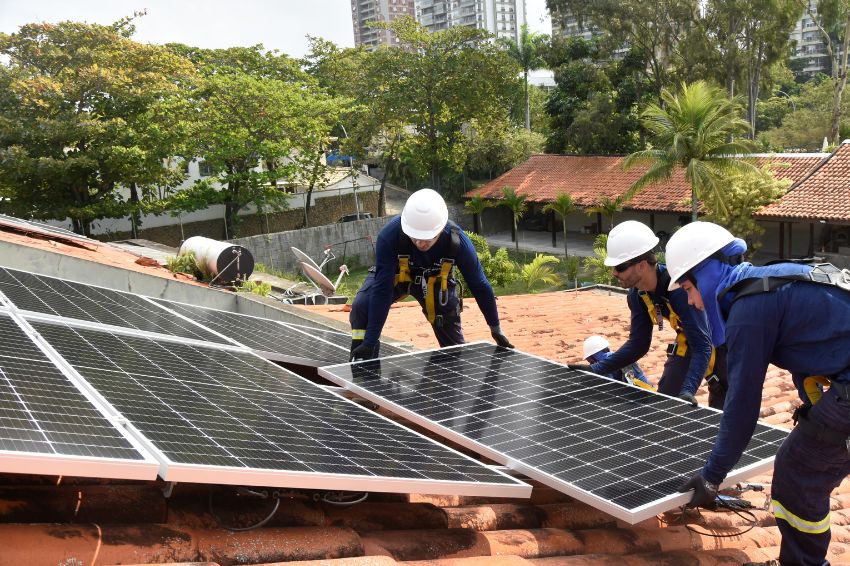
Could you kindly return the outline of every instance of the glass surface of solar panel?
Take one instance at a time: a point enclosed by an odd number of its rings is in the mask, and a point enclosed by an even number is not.
[[[375,491],[396,491],[398,480],[422,482],[421,488],[433,487],[439,492],[464,493],[472,488],[528,494],[528,486],[413,432],[250,353],[172,343],[38,321],[32,326],[112,405],[135,426],[170,461],[168,476],[173,465],[208,466],[237,470],[263,470],[285,474],[274,485],[267,476],[261,485],[299,486],[287,482],[286,473],[341,474],[355,478],[384,481],[371,487]],[[324,486],[328,489],[346,489],[345,484],[335,480]],[[436,486],[435,482],[454,484],[450,491]]]
[[[217,343],[228,343],[224,339],[183,319],[156,307],[141,297],[132,294],[36,274],[0,267],[0,290],[18,309],[96,323]]]
[[[77,457],[141,461],[145,458],[94,406],[47,357],[9,316],[0,313],[0,335],[4,336],[0,344],[0,451],[6,454],[0,458],[0,469],[6,470],[4,464],[10,464],[10,452]],[[69,473],[67,467],[64,472],[56,461],[47,460],[39,473],[48,474]]]
[[[347,362],[349,358],[350,337],[346,346],[340,346],[323,340],[321,336],[311,336],[286,324],[274,320],[157,299],[157,303],[260,353],[265,357],[313,365],[324,365]]]
[[[337,383],[354,385],[351,390],[406,416],[416,415],[415,421],[500,461],[517,460],[516,469],[591,503],[607,502],[606,510],[632,523],[667,509],[651,510],[651,505],[678,495],[677,488],[701,469],[714,444],[721,416],[716,410],[698,408],[669,397],[595,375],[568,369],[564,366],[523,353],[480,343],[340,366],[320,368],[319,373]],[[769,466],[787,431],[759,424],[746,450],[730,476],[757,466]]]

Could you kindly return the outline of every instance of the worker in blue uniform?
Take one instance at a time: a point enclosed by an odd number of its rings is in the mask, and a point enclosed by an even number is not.
[[[657,263],[654,250],[660,241],[648,226],[636,221],[625,221],[614,227],[608,237],[605,264],[612,268],[612,273],[624,287],[630,288],[626,299],[632,316],[629,338],[612,356],[587,366],[570,364],[570,367],[587,370],[602,375],[610,374],[636,362],[647,353],[651,344],[653,328],[662,329],[666,319],[676,333],[676,341],[668,346],[668,356],[656,390],[662,393],[683,398],[696,405],[695,394],[703,379],[709,383],[709,406],[722,409],[726,386],[723,359],[718,359],[712,347],[707,318],[704,313],[690,306],[683,290],[668,291],[669,275],[665,266]]]
[[[848,280],[846,271],[789,263],[757,267],[739,260],[747,245],[719,225],[699,221],[683,227],[671,237],[665,252],[671,276],[670,289],[680,285],[693,305],[704,309],[713,324],[723,324],[728,352],[729,391],[716,442],[702,470],[682,486],[679,491],[695,490],[689,506],[713,506],[718,487],[738,460],[752,436],[758,418],[766,371],[770,363],[789,371],[804,403],[794,416],[798,423],[776,454],[772,487],[772,506],[782,538],[779,560],[782,565],[824,565],[830,539],[830,493],[850,472],[850,347],[850,292],[838,286]]]
[[[592,335],[585,339],[583,346],[583,356],[588,363],[592,364],[603,361],[616,354],[610,350],[610,344],[605,337],[598,335]],[[637,362],[635,362],[604,376],[612,380],[619,381],[640,387],[650,389],[655,389],[651,384],[643,371]]]
[[[409,295],[418,301],[441,347],[465,343],[461,327],[462,291],[454,276],[455,268],[459,269],[488,324],[493,338],[500,347],[514,347],[501,330],[494,292],[484,273],[473,244],[462,230],[448,219],[448,210],[442,197],[431,189],[420,189],[409,197],[400,216],[393,218],[380,231],[376,244],[376,264],[370,271],[354,299],[349,317],[352,330],[351,360],[371,359],[379,356],[379,338],[388,315],[391,304]]]

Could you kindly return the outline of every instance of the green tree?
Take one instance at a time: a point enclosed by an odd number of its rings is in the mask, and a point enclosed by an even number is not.
[[[747,242],[750,257],[762,246],[761,237],[765,231],[761,224],[754,219],[753,214],[761,208],[779,199],[787,190],[790,180],[777,180],[771,170],[771,164],[753,171],[735,174],[727,178],[726,211],[713,206],[711,201],[706,202],[706,219],[724,226],[734,234],[743,234]]]
[[[225,236],[233,238],[237,231],[238,212],[249,204],[279,210],[287,206],[287,195],[277,187],[278,180],[308,185],[308,194],[305,203],[305,223],[309,223],[310,194],[313,188],[322,186],[325,172],[321,159],[323,150],[329,146],[332,129],[349,101],[326,94],[287,56],[265,51],[261,47],[208,50],[174,46],[192,57],[204,77],[190,97],[197,120],[194,125],[195,152],[212,166],[217,173],[212,179],[222,185],[220,190],[206,180],[197,184],[192,191],[211,202],[222,202],[225,206]]]
[[[568,248],[567,216],[576,209],[575,205],[571,195],[564,193],[558,193],[553,201],[544,206],[544,211],[552,211],[561,217],[564,240],[565,257],[569,257]]]
[[[515,189],[506,185],[502,190],[503,198],[497,204],[507,207],[511,211],[512,217],[512,238],[516,245],[516,250],[519,251],[518,222],[527,210],[526,195],[521,195],[517,194]]]
[[[588,27],[594,27],[605,32],[604,41],[609,54],[627,45],[644,59],[646,64],[642,72],[658,102],[662,104],[661,91],[672,82],[671,74],[676,72],[677,67],[687,66],[688,51],[681,48],[696,28],[696,23],[699,18],[699,3],[693,0],[659,0],[655,2],[647,2],[643,0],[547,0],[547,5],[555,19],[570,13]]]
[[[512,126],[505,121],[501,121],[480,126],[477,122],[473,122],[467,129],[467,141],[469,152],[467,163],[467,169],[473,178],[485,178],[489,180],[505,172],[528,159],[531,155],[543,152],[545,140],[541,134],[521,128]]]
[[[588,41],[581,38],[555,39],[546,51],[547,64],[554,70],[556,86],[544,108],[551,117],[551,127],[546,147],[550,152],[589,154],[616,154],[633,151],[640,147],[640,123],[636,108],[649,96],[648,84],[642,75],[646,60],[636,51],[630,51],[621,59],[615,61],[607,58],[599,40]]]
[[[628,169],[637,164],[648,164],[648,170],[630,188],[627,196],[631,196],[648,184],[669,180],[676,168],[683,167],[685,179],[691,187],[692,199],[692,219],[697,220],[698,200],[712,200],[712,206],[725,211],[723,181],[731,173],[751,171],[754,166],[737,156],[752,151],[754,145],[751,141],[732,137],[747,132],[749,125],[740,115],[741,107],[735,101],[727,99],[724,92],[701,81],[691,84],[682,84],[680,92],[675,94],[665,89],[662,94],[665,106],[652,105],[643,112],[643,124],[655,137],[655,147],[630,154],[624,161],[624,168]]]
[[[834,91],[830,125],[830,139],[834,145],[840,143],[840,126],[843,94],[847,81],[848,59],[848,49],[850,49],[850,2],[846,0],[819,0],[816,4],[816,8],[807,1],[800,0],[804,5],[806,12],[819,29],[825,42],[831,66]]]
[[[555,256],[540,254],[536,254],[535,258],[529,263],[524,265],[521,269],[520,277],[524,284],[526,292],[531,292],[542,285],[552,286],[560,284],[560,277],[554,272],[554,265],[559,264],[559,259]]]
[[[92,219],[122,217],[139,210],[139,201],[154,198],[156,186],[175,185],[183,178],[182,170],[163,167],[165,158],[179,153],[184,124],[171,113],[174,98],[179,96],[179,85],[192,79],[192,64],[162,48],[133,42],[132,18],[125,18],[109,26],[70,22],[23,25],[16,34],[0,34],[0,53],[6,60],[0,67],[0,191],[6,210],[27,217],[71,219],[76,232],[89,234]],[[128,204],[129,198],[121,189],[133,189],[136,203]]]
[[[493,202],[480,196],[476,195],[471,197],[463,204],[466,211],[473,215],[473,223],[477,234],[483,234],[483,212],[488,208],[493,207]]]
[[[784,60],[789,49],[790,35],[803,10],[798,0],[710,0],[705,6],[705,17],[698,21],[709,44],[705,51],[707,60],[704,67],[708,74],[720,84],[725,84],[727,93],[732,97],[738,91],[746,92],[747,101],[747,116],[752,132],[756,131],[757,104],[761,89],[765,84],[765,77],[771,66]]]
[[[611,272],[611,268],[605,265],[604,262],[607,257],[607,234],[601,234],[596,237],[593,246],[594,255],[585,258],[583,265],[583,269],[591,274],[592,279],[596,284],[614,285],[615,279]]]
[[[522,24],[519,37],[519,42],[507,38],[502,40],[511,58],[515,60],[522,70],[524,86],[525,130],[531,130],[531,114],[530,109],[528,76],[530,71],[536,70],[544,66],[545,62],[541,54],[541,46],[548,41],[548,35],[529,31],[527,24]]]
[[[491,43],[485,31],[456,26],[445,31],[430,33],[410,18],[401,18],[389,23],[375,24],[394,30],[400,42],[399,49],[378,50],[370,56],[380,60],[380,93],[385,98],[389,116],[402,117],[412,131],[408,143],[413,145],[420,168],[428,172],[432,188],[442,193],[442,175],[444,170],[460,171],[467,160],[468,146],[463,130],[465,125],[475,121],[479,124],[501,119],[508,113],[514,94],[519,87],[517,67],[504,50]]]
[[[615,215],[622,211],[628,199],[627,195],[619,195],[615,197],[601,197],[597,204],[586,209],[587,215],[599,213],[609,220],[609,232],[614,226]]]

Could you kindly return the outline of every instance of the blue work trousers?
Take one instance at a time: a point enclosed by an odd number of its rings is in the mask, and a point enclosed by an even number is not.
[[[443,305],[435,296],[435,310],[437,317],[432,326],[434,334],[438,341],[440,347],[461,344],[465,342],[461,327],[460,312],[458,296],[458,285],[454,279],[450,278],[448,283],[447,299]],[[368,323],[369,303],[373,289],[374,273],[370,271],[352,303],[349,318],[352,330],[366,330]],[[421,283],[412,283],[409,287],[402,290],[397,285],[393,290],[393,304],[408,295],[415,297],[426,315],[425,298]],[[362,343],[362,339],[352,339],[352,350]]]
[[[779,560],[783,566],[818,566],[827,565],[826,556],[830,540],[830,494],[850,472],[850,457],[847,446],[821,440],[804,432],[798,425],[783,443],[776,456],[772,486],[772,506],[782,538]],[[835,388],[831,388],[808,412],[807,419],[813,422],[823,424],[844,435],[850,436],[850,403],[836,394]]]

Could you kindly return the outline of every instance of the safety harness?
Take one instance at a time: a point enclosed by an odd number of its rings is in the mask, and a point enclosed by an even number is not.
[[[813,269],[809,272],[783,275],[774,275],[755,278],[744,279],[725,289],[718,296],[718,301],[728,293],[734,293],[733,302],[747,296],[773,291],[792,282],[804,282],[835,286],[850,293],[850,270],[839,268],[829,263],[812,264]],[[804,376],[802,383],[802,392],[806,397],[803,404],[794,411],[793,418],[795,425],[799,426],[804,434],[829,444],[844,445],[850,455],[850,438],[846,434],[808,419],[807,414],[813,405],[819,401],[826,387],[834,387],[840,398],[850,401],[850,384],[834,382],[826,375]]]
[[[462,310],[462,291],[458,290],[458,305],[454,312],[445,312],[437,315],[436,308],[437,304],[445,308],[449,303],[450,297],[449,284],[451,282],[460,288],[460,283],[453,278],[453,271],[460,246],[460,228],[453,222],[449,222],[450,232],[450,242],[448,256],[442,258],[431,267],[415,266],[411,260],[413,244],[409,237],[400,230],[398,238],[398,270],[394,279],[396,290],[401,299],[411,294],[412,285],[420,286],[424,302],[423,311],[429,323],[439,327],[457,320]]]
[[[671,327],[676,333],[676,342],[668,347],[668,353],[682,357],[687,355],[688,349],[687,338],[681,324],[680,318],[673,308],[669,301],[665,299],[664,303],[668,310],[668,318]],[[663,322],[664,318],[661,304],[654,302],[650,294],[644,291],[639,291],[639,295],[643,301],[646,307],[651,320],[657,326],[659,330],[663,330]],[[712,347],[711,355],[708,367],[704,377],[713,375],[716,356],[715,348]]]

